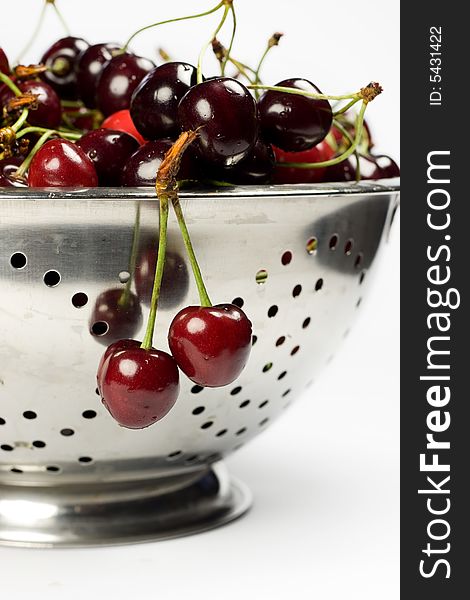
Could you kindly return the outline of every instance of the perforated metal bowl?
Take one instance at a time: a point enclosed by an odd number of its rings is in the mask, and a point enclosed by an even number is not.
[[[108,544],[171,537],[209,528],[240,516],[251,504],[248,490],[225,474],[221,459],[267,428],[313,382],[349,330],[368,286],[377,253],[391,224],[398,200],[397,181],[349,185],[252,187],[182,193],[182,205],[213,302],[233,301],[243,306],[252,321],[254,330],[252,357],[238,381],[224,389],[201,389],[182,376],[181,394],[173,410],[162,421],[143,431],[121,429],[104,409],[95,390],[96,367],[106,344],[112,341],[104,320],[96,326],[95,300],[106,290],[126,287],[137,205],[141,214],[136,274],[146,280],[144,253],[155,246],[159,209],[152,190],[94,190],[64,191],[0,190],[0,333],[0,543],[43,546]],[[168,325],[178,308],[198,301],[175,218],[170,216],[169,242],[172,264],[163,290],[164,298],[157,325],[155,345],[165,350]],[[141,340],[148,308],[142,296],[142,319],[136,312],[127,332]]]

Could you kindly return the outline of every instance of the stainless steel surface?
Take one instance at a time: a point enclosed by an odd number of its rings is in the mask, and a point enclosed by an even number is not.
[[[38,543],[35,533],[52,534],[51,544],[92,544],[100,542],[76,521],[83,511],[61,510],[64,492],[70,500],[76,492],[76,507],[82,506],[83,495],[130,486],[137,497],[145,498],[149,484],[167,486],[172,477],[177,487],[181,477],[200,476],[209,464],[222,459],[265,429],[314,381],[349,330],[368,287],[378,251],[387,235],[398,200],[397,181],[327,186],[272,186],[182,193],[182,204],[213,303],[239,300],[252,321],[256,338],[249,364],[237,382],[226,388],[201,390],[182,375],[180,399],[165,419],[144,431],[129,431],[118,426],[107,413],[95,392],[95,370],[109,338],[90,335],[95,301],[106,290],[125,287],[137,204],[141,222],[137,268],[143,278],[143,251],[155,247],[159,208],[151,190],[0,190],[0,333],[0,499],[37,501],[35,493],[45,495],[61,516],[47,518],[47,524],[31,522],[21,542],[27,545]],[[157,324],[155,345],[167,350],[166,335],[169,323],[180,306],[199,302],[175,219],[170,217],[169,248],[173,262]],[[109,515],[109,526],[101,542],[142,539],[142,534],[122,527],[110,492],[102,504],[103,520]],[[0,541],[10,542],[8,517],[2,516],[0,503]],[[141,340],[149,306],[141,302],[143,318],[133,336]],[[183,530],[192,518],[179,513]],[[129,514],[139,510],[138,500],[129,505]],[[64,522],[76,530],[66,535]],[[149,536],[161,537],[154,528]]]

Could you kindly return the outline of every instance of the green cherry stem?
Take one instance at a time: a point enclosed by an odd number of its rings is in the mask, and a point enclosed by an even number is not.
[[[232,1],[230,6],[230,10],[232,17],[232,34],[229,46],[225,57],[222,63],[221,68],[221,75],[225,77],[225,71],[232,52],[234,41],[236,35],[237,25],[237,19],[236,15],[235,8]]]
[[[165,262],[167,241],[167,229],[169,209],[169,196],[165,193],[160,193],[157,191],[159,202],[159,213],[160,217],[159,228],[159,237],[157,261],[151,300],[150,311],[145,334],[141,347],[142,349],[149,350],[153,344],[153,337],[155,326],[158,303],[163,275]]]
[[[67,36],[71,36],[70,30],[66,22],[56,4],[56,0],[46,0],[46,2],[51,4],[58,19],[62,25]]]
[[[312,163],[279,162],[276,165],[280,167],[291,167],[308,169],[315,168],[320,168],[333,166],[342,162],[355,152],[362,137],[364,117],[364,114],[368,104],[368,102],[364,100],[361,107],[360,111],[357,116],[356,125],[356,131],[354,140],[347,150],[346,150],[339,156],[329,160],[320,162]]]
[[[256,90],[275,91],[285,93],[291,93],[291,94],[304,96],[310,98],[321,100],[344,100],[355,99],[356,101],[362,99],[360,92],[353,93],[342,95],[335,95],[319,94],[298,89],[279,86],[271,86],[254,84],[247,87],[250,89]]]
[[[333,117],[336,117],[344,113],[357,103],[360,99],[361,98],[355,98],[341,108],[333,112]]]
[[[30,49],[41,29],[43,24],[47,8],[50,3],[48,0],[45,0],[42,7],[39,17],[36,23],[36,26],[31,36],[26,44],[22,49],[18,55],[15,62],[18,64],[20,63],[23,57]]]
[[[197,82],[198,84],[202,83],[203,79],[202,69],[202,65],[204,57],[208,48],[212,43],[223,26],[230,10],[231,5],[226,0],[222,3],[224,6],[224,12],[222,17],[215,31],[208,41],[203,47],[199,55],[197,67]]]
[[[43,134],[48,132],[52,135],[56,135],[65,139],[73,141],[79,140],[83,134],[66,131],[60,129],[56,130],[52,130],[44,128],[36,127],[26,127],[19,132],[16,137],[18,139],[30,133],[39,133]]]
[[[128,305],[131,289],[132,282],[134,278],[137,259],[138,248],[140,236],[140,203],[136,202],[136,209],[134,226],[130,258],[129,261],[129,276],[122,294],[118,301],[118,305],[122,308],[124,308]]]
[[[23,110],[16,122],[12,125],[12,129],[16,132],[20,129],[27,120],[29,112],[29,110],[27,109],[23,109]],[[18,134],[16,137],[20,137]]]
[[[333,124],[340,132],[351,146],[354,142],[352,137],[343,125],[338,121],[334,118]],[[356,166],[355,177],[356,181],[360,181],[361,178],[360,163],[357,147],[355,153]]]
[[[14,177],[19,178],[24,178],[33,158],[43,145],[48,138],[56,132],[50,130],[46,130],[39,139],[34,146],[28,155],[20,166],[15,172]]]
[[[254,72],[255,78],[254,84],[256,85],[260,84],[260,72],[264,62],[268,54],[273,47],[278,45],[281,38],[283,34],[279,33],[275,33],[269,40],[266,48],[261,57],[257,67]],[[257,99],[259,96],[259,89],[256,89],[255,94]]]
[[[130,43],[136,36],[145,31],[158,26],[172,23],[187,20],[198,18],[210,15],[220,9],[225,4],[226,0],[221,0],[216,6],[209,10],[204,12],[188,16],[174,18],[154,23],[141,28],[131,35],[123,47],[122,50],[123,53],[127,51]]]
[[[0,82],[4,83],[15,95],[16,96],[20,96],[22,93],[18,86],[13,82],[11,78],[1,72],[0,73]]]

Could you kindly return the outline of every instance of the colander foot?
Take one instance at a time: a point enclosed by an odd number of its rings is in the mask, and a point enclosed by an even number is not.
[[[245,485],[230,477],[223,463],[219,462],[194,473],[156,478],[148,480],[47,487],[0,486],[0,544],[24,547],[40,547],[44,548],[112,545],[163,540],[206,531],[225,524],[243,515],[250,507],[252,500],[251,493]]]

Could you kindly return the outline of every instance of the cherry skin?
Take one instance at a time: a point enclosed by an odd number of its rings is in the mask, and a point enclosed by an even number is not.
[[[98,177],[99,185],[104,186],[120,186],[121,172],[129,157],[136,151],[139,146],[138,140],[124,132],[108,129],[98,129],[89,132],[76,142],[76,146],[80,147],[94,164]]]
[[[55,89],[61,98],[70,99],[76,99],[78,96],[78,92],[76,68],[79,56],[89,45],[84,39],[68,36],[57,41],[45,52],[40,62],[46,65],[49,69],[41,74],[41,78]]]
[[[205,387],[217,387],[230,384],[239,376],[246,364],[251,350],[252,330],[251,322],[240,308],[231,304],[221,304],[211,307],[190,306],[181,310],[175,317],[170,326],[168,337],[169,347],[179,367],[193,382]]]
[[[80,97],[86,106],[93,109],[96,105],[96,93],[98,80],[104,67],[113,57],[113,51],[117,51],[121,48],[118,44],[110,43],[93,44],[83,51],[78,58],[76,71],[77,77],[77,81]]]
[[[102,72],[97,85],[96,98],[97,105],[104,115],[107,116],[120,110],[129,108],[132,95],[137,86],[147,73],[149,73],[155,66],[153,62],[145,58],[128,53],[124,53],[113,57],[106,65]]]
[[[371,155],[377,166],[376,171],[372,175],[372,179],[391,178],[400,176],[400,169],[395,161],[390,157],[386,155]]]
[[[134,293],[129,292],[126,300],[125,292],[123,288],[114,288],[102,292],[97,298],[90,319],[90,332],[98,342],[108,345],[111,342],[126,338],[130,338],[135,335],[142,325],[142,312],[139,300]]]
[[[189,89],[197,84],[197,71],[195,67],[187,63],[177,62],[170,62],[157,67],[146,75],[134,92],[132,97],[130,109],[132,119],[136,127],[145,139],[152,140],[168,137],[176,137],[180,131],[180,127],[178,115],[178,105],[183,96],[187,93]]]
[[[296,152],[308,150],[323,140],[329,132],[332,122],[332,110],[328,101],[315,99],[285,92],[268,91],[263,94],[258,103],[260,119],[260,127],[263,135],[266,140],[282,150]],[[292,88],[314,93],[322,93],[312,82],[304,79],[294,78],[279,82],[277,86]]]
[[[400,175],[400,170],[397,164],[389,157],[385,155],[370,155],[366,156],[360,155],[359,159],[361,180],[376,180],[384,178],[397,177]],[[352,181],[356,181],[356,159],[351,157],[338,164],[327,168],[324,173],[323,180],[329,182]]]
[[[1,72],[8,75],[10,73],[10,69],[8,59],[3,49],[0,46],[0,72]]]
[[[101,125],[102,128],[107,128],[125,132],[137,139],[138,143],[142,145],[146,141],[137,130],[132,120],[129,109],[124,109],[116,112],[106,118]]]
[[[139,341],[132,339],[121,339],[108,346],[101,358],[97,371],[97,384],[98,390],[101,394],[102,390],[102,386],[103,376],[105,374],[107,366],[107,362],[110,357],[118,352],[131,348],[137,348],[141,346],[141,344]]]
[[[106,360],[102,368],[98,373],[97,378],[101,383],[102,402],[112,416],[121,426],[132,429],[141,429],[149,426],[162,419],[169,412],[176,402],[179,391],[179,374],[177,365],[173,357],[163,351],[152,348],[148,350],[137,347],[128,347],[112,353]]]
[[[29,187],[96,187],[98,183],[98,178],[93,164],[83,150],[71,142],[63,139],[58,138],[49,141],[44,144],[34,157],[29,168],[28,183]]]
[[[141,146],[128,160],[122,172],[121,185],[125,187],[155,187],[157,173],[161,163],[167,151],[171,148],[173,141],[169,139],[148,142]],[[190,147],[183,156],[178,176],[179,180],[186,179],[192,179],[194,175],[193,157]]]
[[[21,92],[33,94],[38,96],[38,107],[34,110],[30,110],[28,117],[28,123],[33,126],[55,129],[60,125],[62,110],[59,96],[53,88],[45,82],[39,81],[26,81],[19,84]]]
[[[193,145],[201,157],[206,161],[219,166],[228,167],[234,165],[247,156],[252,149],[256,141],[258,132],[258,124],[256,102],[246,87],[237,80],[226,77],[216,77],[205,81],[191,88],[181,100],[178,110],[182,131],[198,130],[199,134]]]
[[[272,146],[258,139],[248,156],[232,167],[222,168],[207,164],[202,167],[205,177],[211,180],[221,181],[239,185],[257,185],[269,183],[275,166],[275,156]]]
[[[180,255],[175,252],[167,251],[165,258],[165,264],[158,307],[165,308],[171,308],[179,305],[186,295],[189,284],[189,277],[186,265]],[[150,304],[153,287],[158,251],[157,253],[158,241],[152,238],[139,252],[134,277],[135,288],[139,298],[143,303]]]
[[[0,187],[25,187],[21,182],[16,181],[11,177],[16,171],[23,161],[24,159],[20,157],[12,157],[0,160]]]
[[[272,182],[278,184],[317,183],[324,180],[325,168],[314,168],[308,169],[292,167],[286,167],[276,166],[272,178]],[[310,163],[321,162],[329,160],[335,155],[334,151],[325,139],[310,150],[299,152],[286,152],[278,148],[274,148],[277,163],[278,162],[301,162]]]

